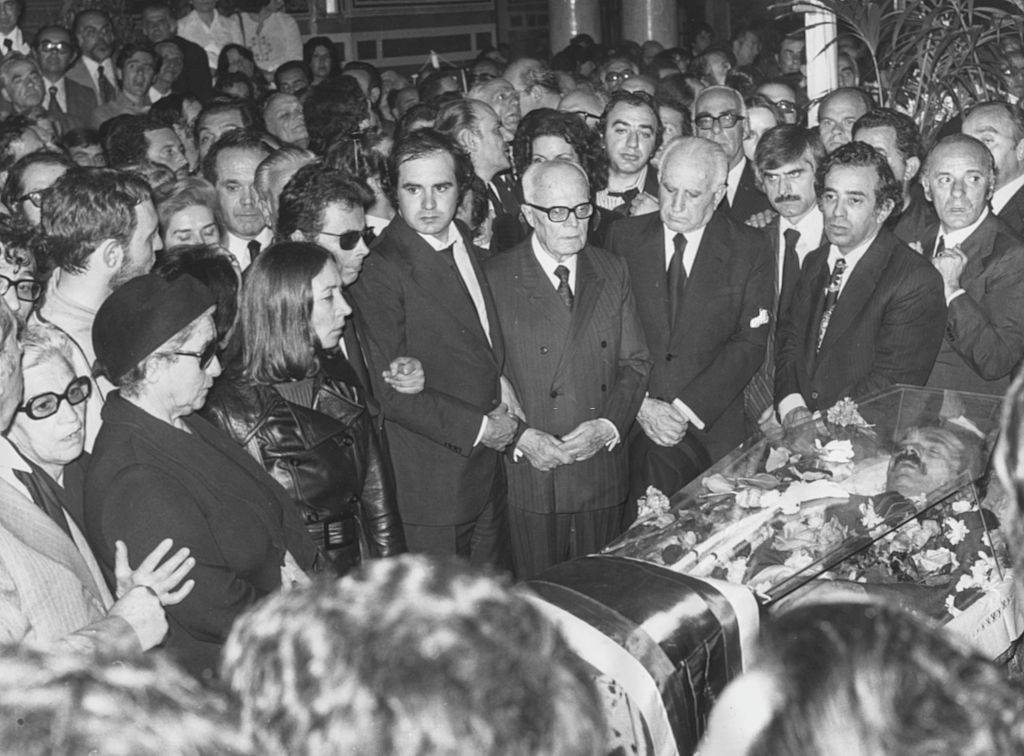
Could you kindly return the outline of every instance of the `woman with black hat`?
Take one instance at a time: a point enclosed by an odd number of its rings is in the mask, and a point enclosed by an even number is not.
[[[165,646],[193,675],[214,676],[220,649],[236,615],[289,580],[305,580],[305,572],[319,567],[318,552],[285,492],[247,453],[222,432],[192,413],[202,406],[215,377],[220,374],[212,294],[203,285],[186,274],[168,282],[153,273],[129,281],[113,293],[98,310],[93,329],[93,341],[99,367],[119,390],[107,396],[86,484],[84,516],[88,540],[108,571],[114,564],[114,541],[126,542],[130,554],[146,554],[165,536],[189,548],[197,563],[192,573],[196,586],[187,599],[167,610],[170,628]]]

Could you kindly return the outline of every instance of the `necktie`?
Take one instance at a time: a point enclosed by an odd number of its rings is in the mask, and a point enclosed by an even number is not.
[[[840,257],[836,262],[831,275],[826,291],[825,304],[819,328],[817,347],[820,350],[822,342],[828,327],[830,319],[837,303],[839,292],[846,266],[846,258]]]
[[[796,251],[796,247],[801,233],[794,228],[784,230],[784,245],[783,265],[781,273],[780,289],[778,309],[779,315],[788,309],[800,272],[799,258]]]
[[[940,234],[938,237],[938,242],[934,252],[934,256],[937,257],[945,251],[945,243],[944,236]]]
[[[101,104],[105,104],[115,99],[116,95],[116,91],[110,80],[105,74],[103,65],[99,65],[97,69],[97,79],[99,86],[99,91]]]
[[[569,278],[570,272],[565,265],[560,265],[555,268],[555,274],[559,281],[557,292],[562,301],[568,309],[572,307],[574,300],[574,296],[569,283]]]
[[[6,56],[12,52],[13,48],[13,44],[12,40],[8,38],[3,40],[4,55]]]
[[[669,306],[670,327],[674,325],[680,302],[686,284],[687,278],[683,259],[687,240],[683,234],[678,233],[672,238],[675,250],[669,264],[666,277]]]
[[[52,115],[63,115],[63,111],[58,100],[58,90],[56,86],[50,86],[49,91],[50,99],[47,110]]]
[[[252,239],[247,243],[247,247],[250,257],[250,263],[254,261],[259,254],[262,246],[260,242],[256,239]]]
[[[617,198],[621,199],[627,213],[628,214],[632,201],[639,195],[640,191],[636,186],[622,192],[607,191],[609,197]]]

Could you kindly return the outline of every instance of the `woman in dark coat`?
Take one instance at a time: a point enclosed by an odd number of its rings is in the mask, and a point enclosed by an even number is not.
[[[269,247],[248,269],[241,296],[239,320],[228,351],[230,364],[226,375],[217,382],[206,409],[207,416],[226,430],[261,461],[267,471],[288,491],[315,542],[322,548],[338,574],[343,574],[365,559],[390,556],[407,550],[395,500],[393,476],[366,404],[367,394],[339,344],[346,319],[352,311],[342,296],[342,275],[332,254],[314,243],[288,242]]]
[[[114,292],[99,309],[93,328],[93,344],[102,371],[120,389],[107,397],[86,481],[84,519],[89,542],[109,576],[115,563],[115,540],[124,541],[130,554],[148,554],[165,537],[189,549],[196,564],[191,574],[196,587],[179,605],[166,607],[170,629],[164,647],[188,670],[198,676],[213,676],[218,665],[220,649],[237,614],[285,584],[309,580],[304,573],[318,568],[318,552],[286,494],[269,475],[226,434],[193,413],[202,406],[214,378],[220,374],[212,294],[187,274],[168,282],[153,273],[130,280]]]

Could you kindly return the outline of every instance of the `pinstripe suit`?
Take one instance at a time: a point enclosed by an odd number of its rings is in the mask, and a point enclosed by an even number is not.
[[[605,417],[615,425],[623,442],[644,396],[650,364],[624,261],[603,250],[588,246],[578,253],[575,300],[571,310],[565,306],[534,255],[530,238],[487,262],[485,270],[493,293],[506,351],[505,375],[510,379],[523,406],[527,425],[555,436],[566,435],[584,421]],[[548,515],[610,510],[616,530],[628,483],[627,456],[622,442],[611,451],[602,450],[589,459],[544,472],[523,461],[507,464],[510,514],[517,510]],[[531,574],[571,556],[563,542],[549,551],[546,533],[535,533],[533,539],[520,537],[524,531],[513,526],[513,549],[520,578],[524,561],[532,564]],[[578,556],[598,549],[617,533],[606,533],[602,542],[600,529],[589,528],[577,517],[576,527],[592,533],[594,542],[577,541]],[[551,560],[538,559],[536,550],[550,554]]]
[[[83,651],[99,648],[139,651],[139,639],[129,624],[121,618],[105,616],[113,602],[99,567],[78,527],[68,518],[74,542],[31,500],[4,481],[0,479],[0,641],[17,643],[57,644]]]

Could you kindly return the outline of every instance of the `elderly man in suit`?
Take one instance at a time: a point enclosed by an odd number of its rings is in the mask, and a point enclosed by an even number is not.
[[[827,409],[845,397],[857,398],[897,383],[924,385],[938,352],[946,319],[941,279],[924,257],[912,251],[883,226],[901,196],[901,189],[883,155],[868,144],[854,142],[837,148],[818,167],[817,186],[828,242],[805,260],[792,304],[779,328],[776,368],[776,398],[779,417],[786,428],[801,425],[811,418],[812,411]]]
[[[87,9],[79,12],[74,18],[73,29],[80,56],[73,66],[66,73],[67,78],[90,90],[95,98],[94,106],[104,105],[115,99],[117,92],[112,56],[114,51],[115,35],[109,15],[101,9]]]
[[[60,121],[67,130],[84,127],[91,122],[92,113],[97,104],[93,90],[67,77],[67,73],[75,57],[75,45],[69,30],[59,26],[45,26],[36,34],[33,51],[43,76],[46,93],[42,106],[46,113]]]
[[[928,386],[1003,396],[1024,354],[1024,243],[1001,218],[992,213],[987,204],[993,193],[995,168],[992,156],[983,143],[967,135],[952,135],[939,142],[929,154],[924,171],[924,191],[933,202],[940,222],[926,233],[922,248],[942,277],[949,312],[942,347],[928,381]]]
[[[26,477],[33,473],[29,464],[5,436],[0,436],[0,586],[0,642],[56,646],[85,652],[128,653],[149,649],[160,643],[168,628],[161,602],[176,603],[169,595],[182,577],[190,568],[187,549],[161,565],[160,561],[173,545],[166,541],[133,572],[128,565],[128,555],[119,547],[117,561],[118,599],[114,601],[97,562],[74,518],[58,505],[59,512],[51,512],[27,486]],[[0,429],[7,430],[19,408],[23,396],[22,351],[16,336],[18,323],[6,304],[0,301]],[[177,601],[192,589],[186,585],[177,590]],[[175,574],[169,586],[162,581]]]
[[[962,132],[983,142],[992,154],[995,164],[996,173],[989,201],[992,211],[1019,236],[1024,237],[1024,117],[1018,107],[1002,101],[992,101],[979,104],[968,111],[963,120]]]
[[[593,214],[588,178],[578,164],[556,160],[530,165],[523,178],[525,216],[533,231],[529,239],[487,262],[486,271],[493,293],[506,348],[506,373],[522,405],[526,428],[518,438],[508,470],[509,516],[516,575],[521,578],[531,578],[553,564],[597,551],[618,534],[628,485],[627,456],[623,442],[643,398],[650,364],[624,261],[614,255],[586,244],[589,217]]]
[[[608,248],[626,259],[645,335],[653,361],[649,389],[637,416],[639,431],[632,434],[631,500],[650,483],[671,494],[746,438],[742,391],[763,361],[773,309],[772,266],[764,233],[736,222],[727,213],[716,209],[725,193],[728,160],[720,147],[700,137],[685,137],[671,143],[664,153],[660,178],[660,213],[618,221],[610,230]]]
[[[507,565],[509,556],[505,480],[499,456],[512,439],[518,425],[503,400],[504,347],[493,298],[467,230],[453,221],[460,199],[472,181],[473,169],[468,157],[451,139],[429,128],[412,133],[397,143],[389,160],[390,192],[398,214],[374,242],[359,278],[350,289],[376,395],[382,404],[398,492],[398,502],[410,551],[463,555],[472,562]],[[426,387],[417,395],[400,394],[381,378],[391,361],[400,354],[418,358],[426,371]]]
[[[721,208],[728,212],[735,221],[763,227],[763,218],[773,210],[764,192],[757,185],[754,165],[747,159],[743,149],[743,141],[748,132],[747,115],[743,99],[739,92],[729,87],[721,86],[711,86],[701,91],[693,106],[693,120],[694,134],[716,143],[723,149],[728,162],[727,186],[721,202]]]

